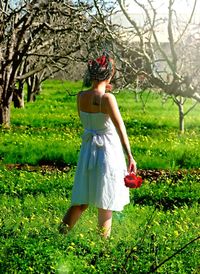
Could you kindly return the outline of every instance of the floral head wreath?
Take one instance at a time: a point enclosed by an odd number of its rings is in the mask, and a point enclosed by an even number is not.
[[[98,57],[97,59],[93,59],[88,61],[88,69],[87,69],[84,81],[85,86],[89,86],[93,80],[99,81],[103,81],[110,78],[112,74],[113,70],[113,65],[109,56],[108,53],[104,52],[102,56]]]

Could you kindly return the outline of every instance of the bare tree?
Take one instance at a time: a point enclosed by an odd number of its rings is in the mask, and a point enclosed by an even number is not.
[[[33,0],[17,2],[15,6],[11,5],[11,1],[0,0],[0,124],[10,125],[10,105],[13,95],[19,95],[26,80],[28,84],[30,97],[38,91],[40,83],[49,76],[60,70],[65,69],[69,64],[69,62],[81,60],[86,60],[87,56],[86,52],[97,44],[103,31],[100,30],[97,24],[90,15],[90,13],[94,14],[92,5],[76,1],[67,1],[63,0],[55,1],[51,0],[47,1],[41,1]]]
[[[98,8],[100,4],[98,0],[93,0],[96,7],[99,13],[100,23],[105,25],[110,35],[110,38],[113,42],[113,49],[120,62],[123,75],[123,85],[132,84],[142,77],[146,79],[150,86],[156,87],[172,97],[178,106],[179,112],[180,130],[184,132],[184,117],[200,100],[200,89],[198,75],[200,67],[198,47],[199,43],[199,22],[197,26],[193,23],[194,19],[197,0],[193,0],[193,6],[190,15],[186,18],[180,19],[174,8],[175,0],[168,0],[168,6],[165,14],[160,15],[155,6],[155,2],[150,0],[142,1],[134,0],[128,5],[134,5],[141,9],[141,14],[130,14],[126,0],[116,0],[115,3],[119,6],[115,10],[111,17],[112,25],[104,16],[103,9]],[[194,104],[191,108],[184,112],[183,106],[186,98],[190,98],[194,99]],[[124,21],[120,20],[123,16]],[[188,42],[190,39],[192,42]]]

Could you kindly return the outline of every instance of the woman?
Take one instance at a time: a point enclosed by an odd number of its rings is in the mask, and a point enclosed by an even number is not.
[[[124,177],[127,173],[132,171],[136,173],[136,163],[132,156],[128,138],[124,124],[115,98],[111,93],[106,93],[106,90],[111,88],[110,81],[114,73],[114,61],[106,54],[103,55],[95,60],[88,61],[88,74],[92,84],[91,89],[79,93],[77,97],[77,106],[79,115],[84,128],[84,132],[82,138],[82,144],[77,167],[74,184],[72,191],[72,197],[71,206],[66,213],[60,226],[60,232],[65,233],[71,229],[80,217],[83,211],[87,209],[88,205],[95,205],[98,209],[98,223],[102,233],[102,236],[106,238],[110,236],[112,221],[112,211],[121,211],[125,205],[129,203],[129,189],[124,186]],[[128,161],[128,169],[125,161],[124,151]]]

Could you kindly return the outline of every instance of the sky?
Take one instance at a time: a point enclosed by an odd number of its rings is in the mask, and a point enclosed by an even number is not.
[[[175,26],[183,29],[187,23],[190,16],[193,8],[194,0],[174,0],[173,8],[176,12],[177,16],[173,16],[173,20],[177,20]],[[142,10],[138,5],[134,3],[134,0],[122,0],[126,3],[130,2],[127,10],[131,18],[135,20],[139,26],[144,27],[144,22],[146,15],[143,16],[144,12]],[[169,0],[152,0],[153,5],[156,9],[157,14],[156,18],[161,19],[168,18],[168,6]],[[167,23],[167,19],[166,21],[160,21],[160,24],[158,25],[156,30],[160,40],[164,42],[168,40]],[[119,14],[115,17],[113,17],[113,23],[115,23],[127,27],[131,27],[131,24],[127,20],[123,14]],[[196,24],[200,24],[200,0],[197,0],[196,11],[195,9],[196,14],[193,16],[192,23]],[[146,9],[148,0],[138,0],[138,2],[144,4]],[[176,28],[173,29],[178,35],[178,32],[176,32]]]
[[[174,8],[177,12],[182,14],[191,12],[192,10],[193,5],[195,1],[193,0],[175,0],[173,6]],[[167,0],[155,0],[151,2],[154,4],[152,5],[156,7],[158,13],[166,13],[169,1]],[[125,0],[123,1],[129,5],[129,6],[128,10],[132,13],[140,13],[141,11],[141,10],[135,3],[134,5],[134,0]],[[196,13],[200,13],[200,0],[197,0],[196,11]],[[140,0],[139,2],[143,4],[147,3],[147,0]]]
[[[195,2],[195,0],[174,0],[173,9],[176,13],[176,18],[173,13],[173,15],[179,22],[183,22],[184,23],[188,21],[193,9],[193,6]],[[142,18],[146,18],[146,15],[142,16],[143,13],[144,15],[144,10],[136,4],[134,0],[120,0],[126,5],[127,5],[126,9],[129,14],[134,18],[139,25],[143,25],[144,19]],[[169,0],[151,0],[153,6],[156,10],[157,14],[156,18],[158,19],[162,18],[167,18],[168,16],[168,10]],[[200,22],[200,0],[197,0],[195,11],[195,13],[191,21],[195,24],[199,24]],[[124,15],[119,15],[112,21],[115,23],[121,24],[126,27],[130,26],[130,25]],[[150,12],[151,8],[148,8],[149,4],[148,5],[148,0],[137,0],[137,1],[145,6]]]

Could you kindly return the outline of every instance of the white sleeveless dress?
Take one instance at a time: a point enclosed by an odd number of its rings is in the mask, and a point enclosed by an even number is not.
[[[109,116],[101,112],[95,113],[89,113],[80,111],[80,118],[84,128],[84,132],[82,136],[82,143],[78,161],[72,193],[72,198],[71,205],[79,205],[84,204],[93,205],[99,208],[117,211],[121,211],[125,205],[129,203],[129,189],[124,184],[124,177],[127,173],[127,167],[121,143],[116,130]]]

